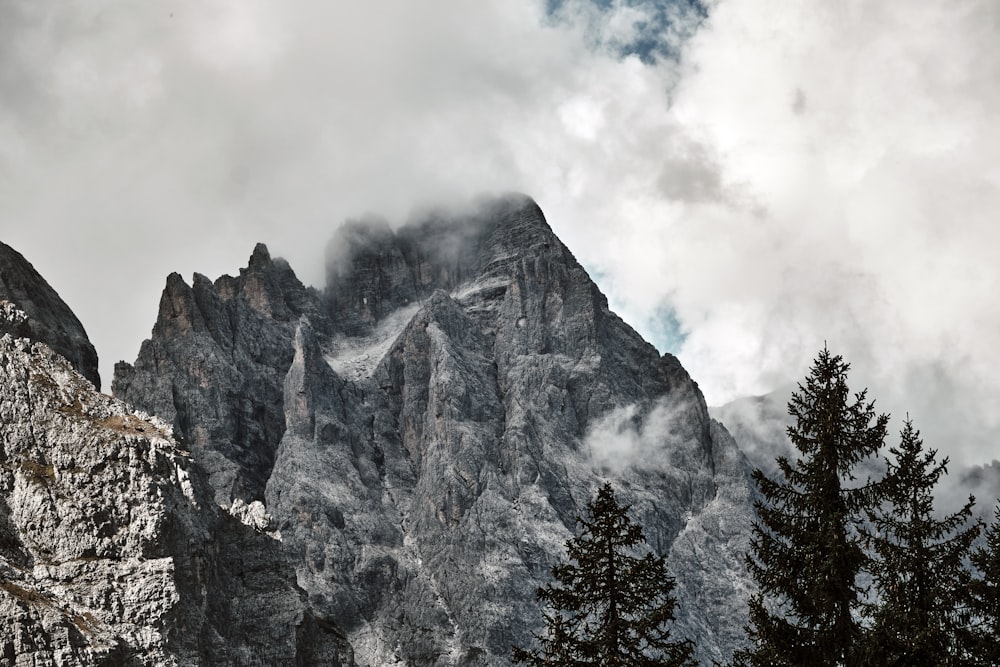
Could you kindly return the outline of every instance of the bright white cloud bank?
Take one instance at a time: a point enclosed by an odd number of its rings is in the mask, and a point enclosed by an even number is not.
[[[651,65],[612,53],[615,46],[634,39],[651,7],[615,5],[599,19],[588,2],[569,2],[555,22],[535,0],[322,2],[310,1],[211,0],[137,3],[120,0],[64,4],[0,0],[0,236],[26,255],[78,313],[98,347],[106,384],[115,359],[132,358],[151,327],[160,290],[168,272],[235,273],[259,239],[290,260],[303,279],[319,285],[324,241],[343,218],[373,210],[401,221],[413,205],[490,190],[520,189],[537,197],[554,228],[583,262],[597,272],[615,307],[642,331],[657,331],[653,315],[672,307],[687,338],[676,351],[713,404],[801,378],[823,340],[855,363],[857,385],[868,384],[887,410],[911,412],[929,444],[970,460],[994,459],[1000,434],[1000,264],[994,258],[1000,237],[1000,6],[993,0],[921,0],[907,3],[717,0],[676,63]],[[682,15],[676,35],[695,29]]]
[[[909,410],[933,447],[987,459],[997,455],[1000,418],[1000,306],[997,302],[1000,265],[995,259],[1000,237],[1000,5],[994,2],[799,3],[796,7],[756,0],[719,3],[706,30],[696,37],[673,112],[717,153],[723,181],[746,197],[738,208],[703,226],[696,212],[683,226],[670,263],[686,265],[676,301],[691,335],[683,350],[693,374],[724,394],[761,381],[760,389],[810,358],[824,339],[853,362],[858,375],[894,414]],[[708,280],[696,281],[698,256],[685,255],[685,246],[708,239],[713,226],[717,264]]]

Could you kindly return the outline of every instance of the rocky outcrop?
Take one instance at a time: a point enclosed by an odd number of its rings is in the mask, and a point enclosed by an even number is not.
[[[342,228],[328,247],[327,291],[321,296],[302,288],[280,260],[256,261],[236,279],[168,280],[157,324],[134,365],[116,367],[115,392],[178,425],[197,460],[209,470],[217,503],[262,501],[267,524],[278,531],[314,613],[345,630],[361,665],[507,665],[512,644],[526,644],[542,622],[533,590],[548,579],[580,510],[604,480],[611,480],[657,551],[669,554],[680,603],[676,633],[696,641],[701,661],[726,659],[742,633],[749,582],[742,563],[753,509],[747,462],[725,429],[711,419],[697,386],[673,356],[660,354],[608,309],[607,301],[528,197],[516,195],[482,201],[463,214],[435,213],[393,232],[382,220],[355,221]],[[264,300],[248,294],[248,277],[256,271],[272,276],[276,266],[284,278],[267,281]],[[261,302],[287,304],[285,309],[259,308]]]
[[[312,615],[278,540],[258,526],[248,526],[218,508],[198,467],[174,439],[170,425],[100,393],[47,345],[5,335],[0,338],[0,665],[192,665],[353,664],[346,640],[331,624]]]
[[[317,292],[304,287],[284,260],[273,260],[264,245],[256,246],[247,267],[236,277],[224,276],[213,282],[197,273],[190,287],[177,273],[167,277],[152,338],[144,342],[134,366],[121,362],[116,365],[113,394],[167,420],[207,472],[218,504],[227,507],[235,498],[245,502],[262,500],[276,450],[286,427],[282,403],[283,380],[293,358],[293,340],[299,318],[304,316],[323,330],[326,326]]]
[[[76,369],[100,390],[101,384],[98,369],[98,356],[81,323],[55,291],[20,253],[0,242],[0,310],[5,311],[0,316],[0,335],[8,333],[16,337],[25,338],[44,343],[71,362]]]

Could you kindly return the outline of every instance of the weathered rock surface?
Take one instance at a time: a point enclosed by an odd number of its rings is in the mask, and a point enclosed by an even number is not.
[[[346,631],[361,665],[508,665],[511,645],[525,643],[542,622],[533,590],[549,579],[549,567],[563,556],[563,544],[575,529],[574,518],[605,478],[612,480],[657,551],[669,554],[680,604],[676,633],[696,641],[701,660],[726,659],[742,633],[748,584],[743,561],[752,513],[747,462],[724,428],[710,418],[701,393],[674,356],[660,354],[608,309],[606,299],[547,225],[539,208],[524,196],[485,200],[465,215],[431,215],[394,232],[382,221],[360,221],[344,226],[328,247],[327,290],[322,296],[302,288],[286,265],[258,249],[240,278],[196,279],[190,289],[176,275],[169,278],[156,327],[133,366],[116,367],[115,393],[176,424],[197,461],[207,468],[218,504],[264,502],[255,515],[278,531],[314,613]]]
[[[98,356],[83,327],[75,315],[54,290],[22,255],[0,241],[0,309],[6,309],[6,315],[0,315],[0,334],[9,333],[15,337],[27,338],[45,343],[56,352],[69,360],[78,371],[99,389],[101,385],[98,369]],[[15,307],[5,306],[4,302],[11,304]]]
[[[121,362],[116,365],[112,391],[118,398],[143,407],[172,423],[183,442],[207,471],[219,505],[228,506],[235,497],[246,502],[262,500],[276,450],[286,427],[282,405],[283,381],[293,357],[293,340],[299,318],[305,316],[318,327],[325,328],[318,293],[302,285],[284,260],[272,260],[265,246],[257,245],[246,268],[236,277],[224,276],[213,282],[197,273],[191,287],[176,273],[168,277],[152,338],[144,342],[134,366]]]
[[[344,636],[311,614],[278,539],[225,514],[214,502],[202,473],[172,436],[170,425],[99,393],[62,358],[44,344],[8,335],[0,336],[0,666],[151,665],[232,665],[353,664]]]

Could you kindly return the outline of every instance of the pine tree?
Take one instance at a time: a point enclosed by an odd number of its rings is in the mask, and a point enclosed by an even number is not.
[[[973,616],[978,624],[975,635],[972,664],[988,666],[1000,665],[1000,596],[1000,507],[995,507],[995,521],[985,529],[985,545],[975,550],[971,558],[972,563],[979,571],[971,586]]]
[[[756,504],[757,513],[747,563],[761,591],[750,599],[750,619],[747,630],[751,646],[733,656],[736,664],[758,666],[851,666],[860,664],[858,653],[861,630],[857,619],[864,592],[858,578],[867,563],[857,526],[867,509],[877,502],[877,484],[852,485],[856,466],[876,454],[885,440],[888,415],[876,415],[873,402],[866,402],[866,389],[851,398],[847,382],[848,364],[824,348],[815,360],[808,377],[793,394],[787,408],[795,423],[786,431],[799,456],[793,465],[785,456],[777,460],[782,479],[773,480],[757,469],[753,476],[762,497]]]
[[[570,562],[557,565],[551,571],[557,582],[538,589],[536,597],[547,605],[545,636],[535,636],[540,648],[534,650],[514,649],[514,662],[537,666],[546,665],[582,667],[592,666],[613,667],[693,667],[693,645],[688,641],[671,641],[669,627],[674,619],[676,602],[672,595],[676,583],[667,573],[665,558],[648,553],[641,558],[633,554],[645,541],[642,529],[629,518],[627,506],[619,505],[610,484],[606,483],[587,507],[587,516],[576,519],[582,529],[578,536],[567,541],[566,546]]]
[[[947,473],[947,457],[938,464],[936,449],[925,450],[918,431],[908,419],[902,428],[900,446],[890,450],[895,460],[886,459],[887,473],[883,484],[884,502],[879,510],[870,512],[870,533],[868,539],[874,553],[873,582],[877,592],[867,644],[866,659],[868,663],[893,667],[932,665],[943,667],[968,664],[969,614],[964,601],[970,586],[970,575],[964,564],[981,529],[978,523],[969,524],[975,500],[971,497],[960,510],[943,518],[935,517],[933,491],[940,478]]]

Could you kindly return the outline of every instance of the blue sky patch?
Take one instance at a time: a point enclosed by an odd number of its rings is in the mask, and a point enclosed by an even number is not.
[[[636,24],[636,33],[627,41],[601,44],[618,52],[621,57],[635,56],[648,65],[664,59],[677,59],[684,42],[693,35],[708,16],[707,6],[700,0],[584,0],[598,10],[597,16],[607,18],[619,7],[640,8],[646,14],[646,19]],[[546,11],[549,17],[557,21],[566,19],[562,12],[566,5],[566,0],[546,0]],[[591,32],[596,35],[601,34],[600,25],[591,25]]]

